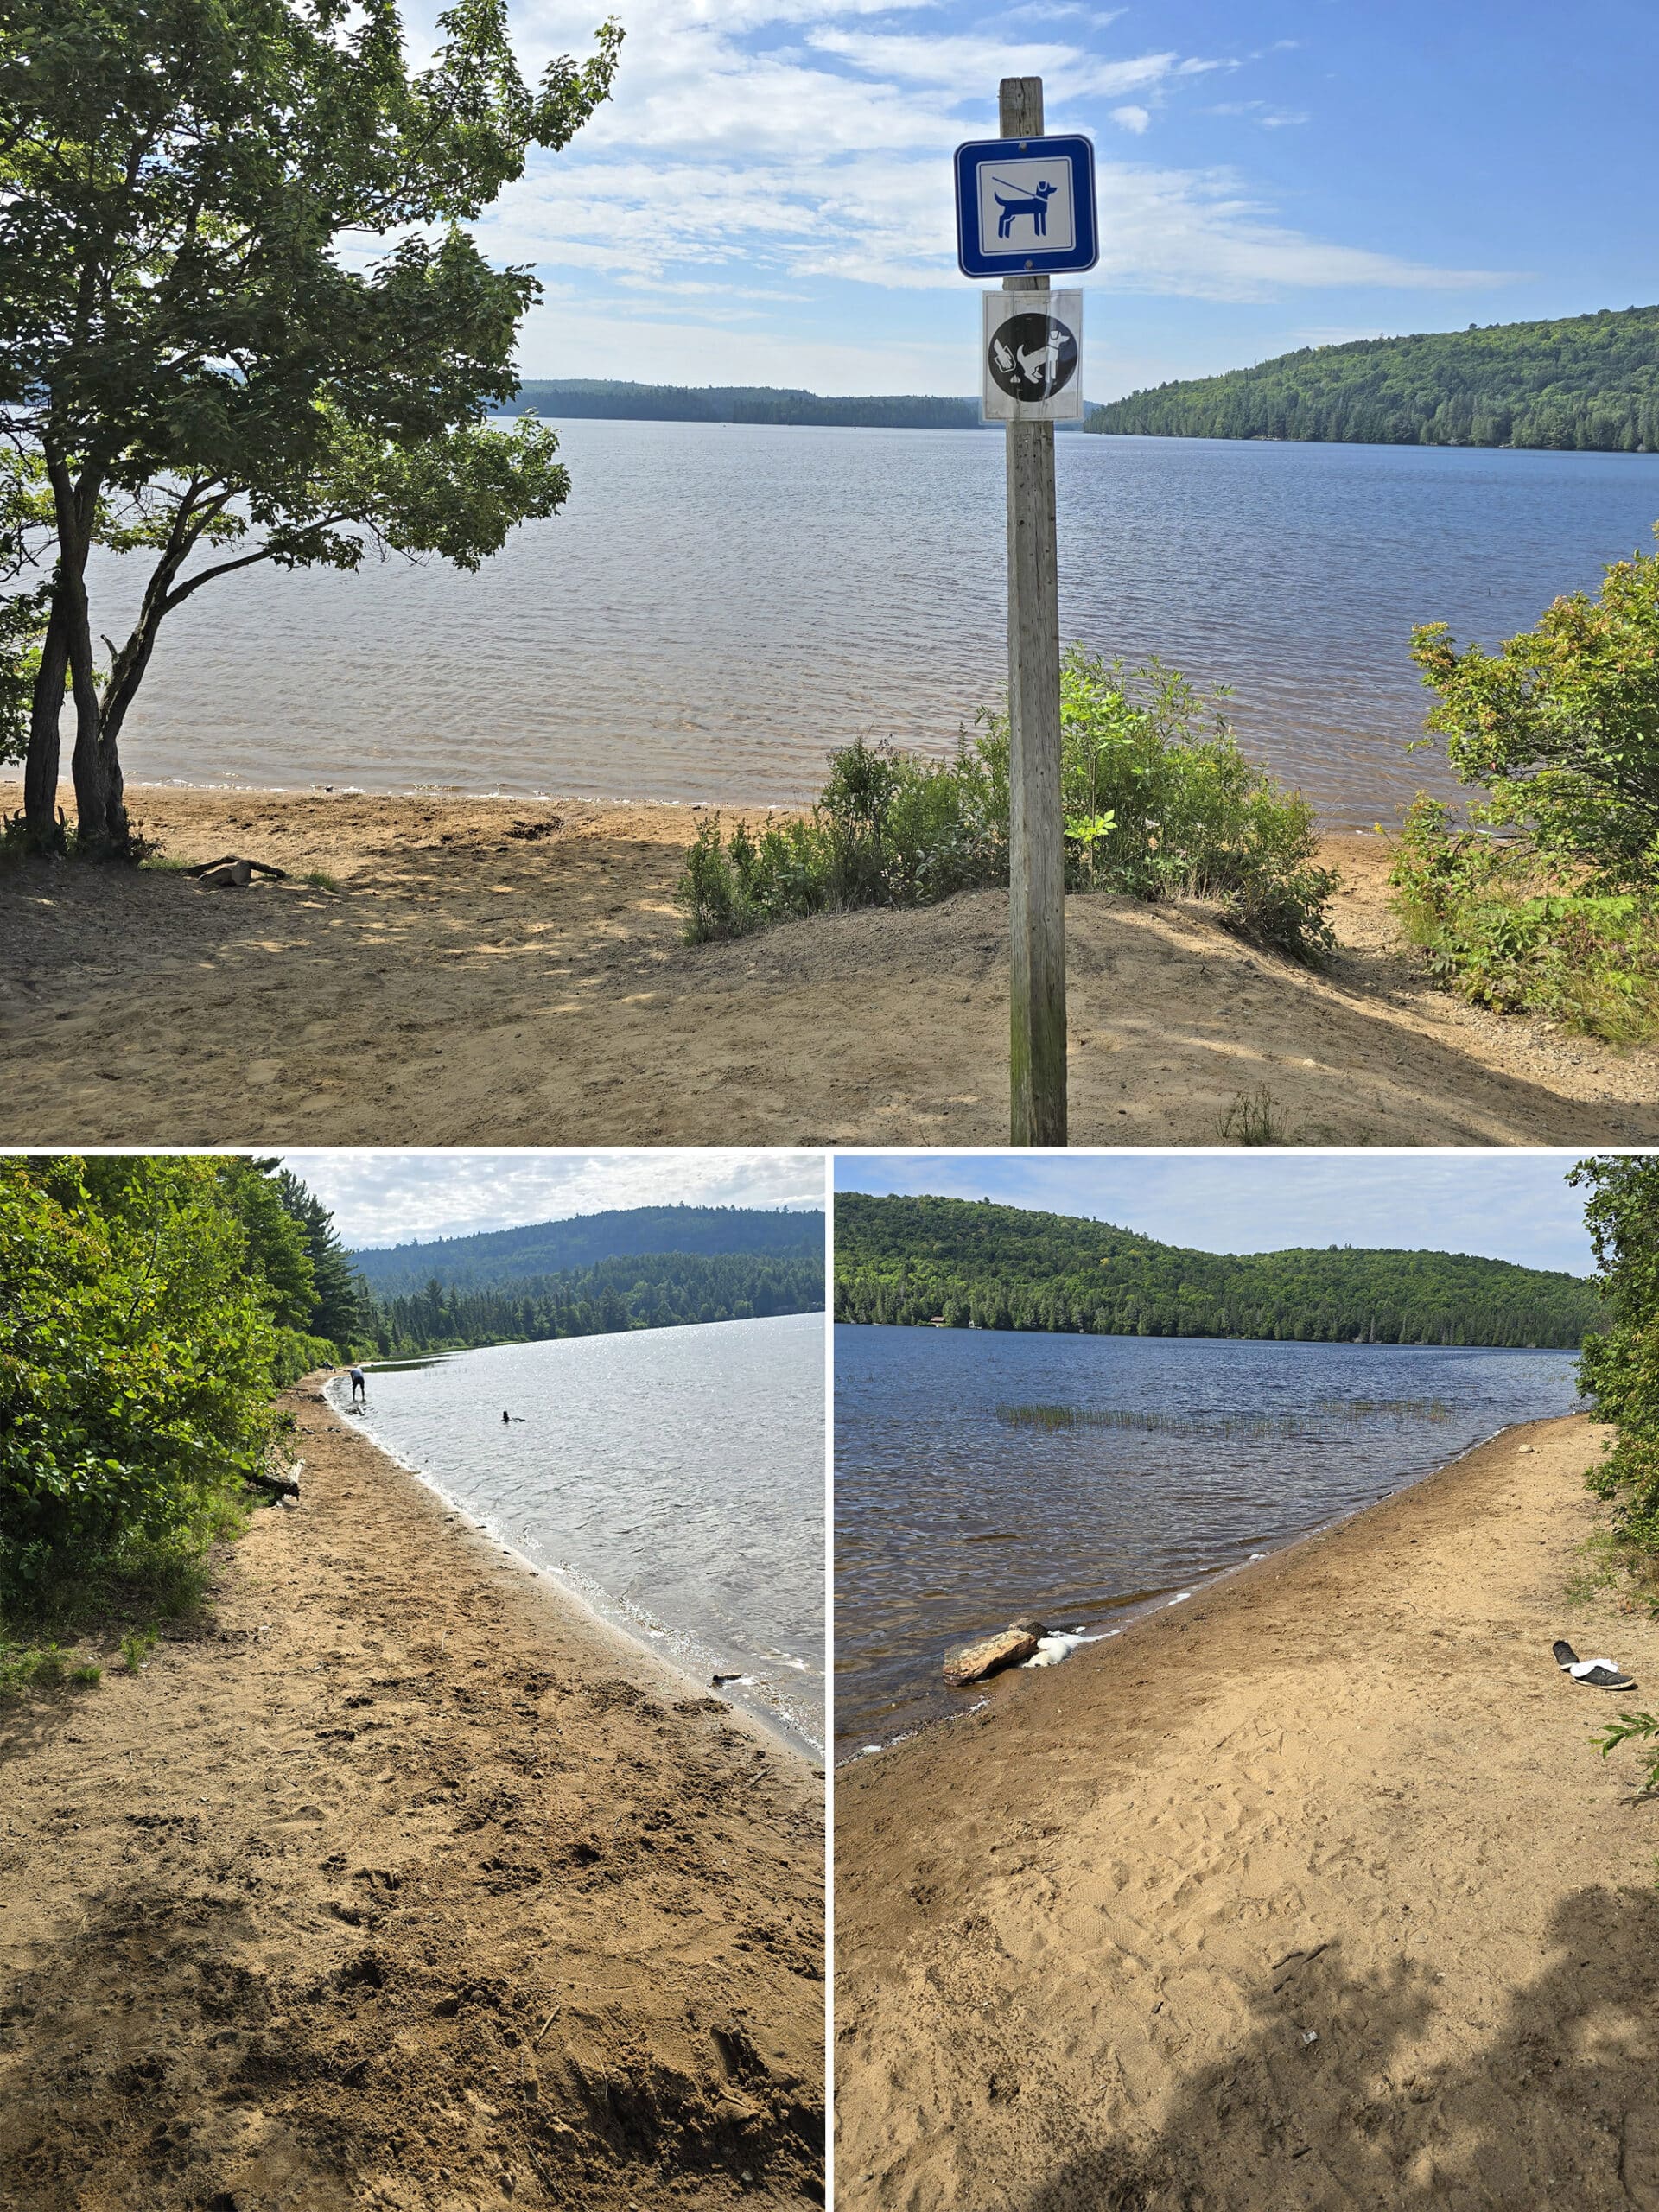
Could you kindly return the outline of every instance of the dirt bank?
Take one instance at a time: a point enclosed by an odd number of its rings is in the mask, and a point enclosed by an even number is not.
[[[1329,2212],[1659,2206],[1659,2099],[1654,2087],[1659,1805],[1635,1795],[1636,1753],[1599,1758],[1591,1732],[1627,1702],[1570,1684],[1550,1658],[1555,1636],[1630,1666],[1647,1706],[1659,1688],[1659,1624],[1602,1598],[1569,1607],[1562,1594],[1595,1509],[1580,1484],[1599,1432],[1580,1417],[1515,1430],[1395,1498],[1049,1674],[1005,1677],[987,1708],[837,1776],[837,2202],[848,2212]]]
[[[523,1570],[302,1391],[302,1504],[264,1510],[226,1565],[213,1626],[165,1640],[144,1674],[40,1698],[0,1718],[0,2206],[79,2212],[328,2212],[370,2203],[411,2211],[820,2203],[823,2033],[822,1781],[803,1762]]]
[[[134,816],[181,861],[238,850],[292,870],[294,883],[204,893],[177,873],[101,871],[35,862],[0,870],[0,1049],[10,1141],[226,1143],[987,1143],[1007,1139],[1006,899],[983,892],[916,913],[861,912],[791,925],[735,944],[685,947],[671,893],[696,817],[674,808],[149,791],[133,794]],[[1428,988],[1388,916],[1381,842],[1346,836],[1326,842],[1348,880],[1335,916],[1344,954],[1320,976],[1241,946],[1200,912],[1089,897],[1068,902],[1074,1142],[1209,1144],[1239,1093],[1266,1086],[1289,1142],[1597,1144],[1659,1141],[1659,1052],[1622,1052],[1468,1007]],[[336,893],[296,880],[318,870],[334,879]]]

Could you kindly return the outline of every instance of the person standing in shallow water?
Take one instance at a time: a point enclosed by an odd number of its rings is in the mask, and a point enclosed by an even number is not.
[[[354,1363],[349,1370],[352,1395],[352,1401],[354,1406],[360,1400],[366,1402],[366,1380],[365,1371],[359,1364]]]

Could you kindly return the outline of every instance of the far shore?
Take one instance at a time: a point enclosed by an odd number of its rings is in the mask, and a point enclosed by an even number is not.
[[[593,2205],[600,2212],[821,2203],[824,2015],[822,1772],[505,1551],[333,1413],[315,1376],[289,1395],[303,1465],[300,1505],[268,1507],[223,1560],[210,1620],[168,1633],[141,1676],[108,1671],[97,1690],[36,1695],[0,1719],[8,1800],[0,1828],[5,1995],[0,2022],[0,2200],[47,2211],[140,2202],[171,2212],[207,2204],[512,2208]]]
[[[1659,1929],[1654,1807],[1633,1788],[1637,1755],[1597,1756],[1592,1733],[1625,1705],[1652,1703],[1659,1624],[1605,1591],[1569,1594],[1600,1510],[1582,1484],[1604,1432],[1581,1414],[1511,1428],[1418,1483],[1049,1670],[994,1681],[986,1707],[837,1771],[837,2197],[847,2212],[1173,2212],[1363,2207],[1369,2212],[1659,2202],[1659,2123],[1648,2062],[1659,2012],[1647,1961]],[[1549,1649],[1558,1636],[1629,1666],[1639,1690],[1623,1701],[1583,1689],[1560,1673]]]
[[[862,911],[792,923],[732,943],[687,946],[673,893],[703,809],[579,802],[151,788],[130,792],[133,817],[176,864],[237,854],[285,869],[289,880],[215,893],[168,867],[105,870],[23,860],[0,869],[0,1051],[11,1141],[31,1144],[982,1144],[1007,1140],[1007,896],[985,890],[915,912]],[[1344,878],[1333,914],[1341,952],[1317,975],[1239,942],[1201,906],[1074,894],[1067,902],[1071,1140],[1077,1144],[1215,1145],[1243,1096],[1262,1104],[1286,1143],[1603,1145],[1659,1141],[1659,1050],[1618,1051],[1530,1020],[1500,1018],[1432,988],[1389,910],[1383,840],[1333,833],[1323,849]]]

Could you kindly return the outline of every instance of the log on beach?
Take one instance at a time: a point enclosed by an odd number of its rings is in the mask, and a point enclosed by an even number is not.
[[[1016,1624],[1007,1629],[956,1647],[947,1653],[943,1668],[944,1681],[954,1688],[969,1685],[1030,1658],[1037,1651],[1039,1637],[1028,1624]]]

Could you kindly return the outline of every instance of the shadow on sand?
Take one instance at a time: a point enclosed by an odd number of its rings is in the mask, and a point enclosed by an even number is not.
[[[1235,2053],[1180,2082],[1167,2121],[1152,2138],[1112,2137],[1065,2159],[1024,2202],[1024,2212],[1531,2212],[1548,2204],[1581,2212],[1616,2207],[1659,2208],[1659,1892],[1596,1887],[1564,1900],[1549,1924],[1541,1973],[1514,1993],[1491,2026],[1450,1995],[1429,1958],[1402,1958],[1382,1976],[1350,1977],[1334,1944],[1299,1967],[1289,1962],[1258,2000],[1258,2027]],[[1430,2037],[1442,2044],[1454,2003],[1468,2025],[1456,2063],[1430,2065],[1419,2054]]]

